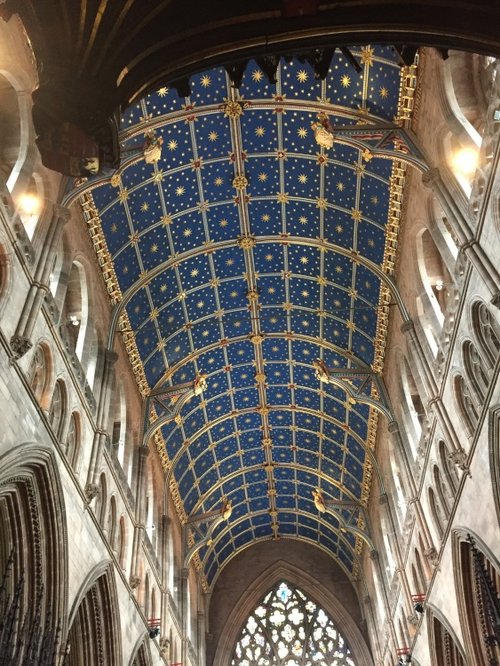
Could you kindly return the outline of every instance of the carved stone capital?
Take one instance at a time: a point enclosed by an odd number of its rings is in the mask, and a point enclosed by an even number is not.
[[[439,561],[439,557],[438,553],[434,547],[430,547],[424,551],[424,555],[428,560],[431,564],[433,566],[437,566],[437,565]]]
[[[410,319],[401,324],[400,329],[403,334],[406,334],[414,331],[414,325],[413,321]]]
[[[53,214],[56,219],[64,224],[70,219],[71,213],[69,209],[57,203],[53,203]]]
[[[105,353],[105,361],[107,365],[113,366],[116,362],[118,359],[118,354],[112,350],[106,348]]]
[[[431,188],[435,187],[440,181],[441,177],[438,169],[434,167],[430,169],[422,174],[422,182],[426,187]]]
[[[130,586],[133,590],[137,589],[140,585],[142,581],[142,580],[139,576],[135,575],[131,575],[129,581]]]
[[[495,293],[490,300],[491,304],[495,307],[500,308],[500,291],[499,291]]]
[[[15,334],[11,337],[10,344],[12,350],[13,350],[16,361],[23,356],[32,348],[33,344],[30,339],[20,335]]]
[[[87,483],[84,490],[85,496],[88,502],[90,503],[99,493],[99,486],[93,483]]]
[[[447,457],[461,470],[466,472],[468,471],[468,467],[467,463],[468,455],[464,449],[461,447],[453,450]]]
[[[418,624],[420,619],[417,613],[415,612],[407,616],[407,620],[412,626],[416,627]]]
[[[396,420],[389,422],[388,427],[388,429],[389,433],[393,434],[399,432],[399,426]]]
[[[370,551],[370,559],[375,562],[377,562],[379,559],[379,555],[377,550],[374,549]]]

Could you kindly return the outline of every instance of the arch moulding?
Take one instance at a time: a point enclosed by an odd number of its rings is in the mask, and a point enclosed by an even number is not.
[[[353,658],[357,666],[373,666],[373,660],[368,646],[356,623],[340,601],[319,584],[317,580],[304,571],[287,562],[281,560],[274,563],[257,578],[238,600],[234,608],[229,610],[228,618],[217,647],[213,663],[219,666],[230,666],[232,656],[232,652],[246,619],[273,585],[283,580],[295,585],[322,607],[336,625],[347,641],[351,650]]]

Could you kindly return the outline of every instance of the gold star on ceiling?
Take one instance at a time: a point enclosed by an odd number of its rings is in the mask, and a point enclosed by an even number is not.
[[[300,224],[304,225],[307,224],[308,220],[306,216],[300,216],[299,219]]]
[[[168,92],[168,88],[166,87],[162,87],[157,90],[157,94],[161,97],[162,97],[166,96]]]
[[[210,76],[206,75],[203,75],[200,81],[202,86],[205,88],[209,87],[211,84],[211,80]]]
[[[259,82],[263,79],[263,75],[264,76],[262,71],[257,69],[252,72],[252,80],[255,82]]]
[[[178,146],[178,142],[174,139],[171,139],[167,144],[167,146],[170,151],[174,151]]]
[[[343,183],[340,180],[336,185],[337,190],[341,192],[343,191],[345,187]]]
[[[262,172],[258,174],[258,179],[260,182],[264,182],[266,181],[268,177],[266,173]]]
[[[282,204],[284,204],[288,203],[288,195],[287,193],[279,192],[281,193],[277,193],[277,201]]]
[[[224,182],[222,177],[219,176],[214,179],[214,185],[218,187],[223,185],[223,181]]]
[[[351,81],[350,77],[346,74],[344,74],[341,78],[341,83],[342,87],[347,88],[350,86]]]
[[[362,214],[360,210],[352,208],[351,211],[351,216],[353,220],[357,222],[361,221],[362,217]]]
[[[221,227],[225,227],[229,224],[228,223],[227,219],[223,218],[224,219],[220,220],[219,224]]]
[[[211,142],[215,142],[217,140],[218,136],[217,132],[215,131],[211,131],[208,135],[208,137]]]
[[[298,179],[301,184],[303,184],[307,183],[308,178],[306,174],[299,174]]]
[[[157,253],[157,252],[159,248],[157,244],[155,243],[153,243],[150,248],[151,253]]]
[[[263,137],[265,133],[265,128],[261,126],[257,126],[255,130],[255,135],[258,137]]]
[[[264,222],[268,222],[270,219],[270,218],[269,214],[266,214],[266,213],[261,216],[261,220]]]
[[[388,89],[384,86],[382,86],[379,90],[379,94],[381,98],[385,99],[387,98],[389,93]]]
[[[300,127],[297,131],[298,136],[301,138],[305,138],[307,135],[307,129],[303,127]]]
[[[178,186],[175,191],[178,196],[180,196],[184,194],[185,192],[185,187],[183,186]]]
[[[300,70],[297,74],[297,80],[301,83],[305,83],[308,79],[308,75],[306,71],[304,70]]]
[[[374,205],[378,204],[378,197],[376,195],[372,195],[370,199],[371,201]]]
[[[140,208],[142,212],[144,212],[148,211],[149,207],[149,204],[147,202],[143,202],[145,203],[142,203]]]

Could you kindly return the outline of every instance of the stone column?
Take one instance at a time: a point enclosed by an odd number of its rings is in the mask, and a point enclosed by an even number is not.
[[[136,473],[136,508],[135,512],[136,520],[136,524],[134,530],[134,536],[132,554],[132,571],[137,573],[139,570],[139,561],[140,551],[144,536],[146,520],[145,503],[145,495],[146,489],[145,485],[146,477],[146,468],[147,460],[150,450],[146,447],[139,447],[138,452],[137,468]]]
[[[398,425],[394,422],[389,429],[395,440],[395,448],[400,452],[407,478],[406,483],[408,484],[410,499],[408,504],[414,504],[417,521],[419,523],[426,547],[425,553],[436,553],[432,540],[431,535],[424,517],[423,516],[418,490],[414,479],[405,449],[401,440],[401,436]]]
[[[396,523],[388,495],[384,493],[379,500],[380,506],[384,507],[385,516],[390,527],[390,534],[394,534],[394,550],[396,557],[396,570],[402,585],[405,596],[407,609],[411,608],[411,595],[406,576],[406,572],[403,566],[403,559],[396,534],[397,534]]]
[[[448,413],[442,402],[434,376],[426,355],[415,332],[414,325],[412,320],[408,320],[401,326],[401,330],[408,338],[408,346],[411,351],[417,365],[417,368],[422,379],[428,399],[428,406],[434,410],[444,435],[454,451],[463,452],[463,449],[454,428]]]
[[[376,570],[378,579],[379,579],[382,590],[385,611],[386,613],[386,621],[388,625],[392,642],[395,647],[397,647],[397,642],[389,600],[387,590],[385,576],[380,562],[379,553],[375,550],[370,551],[370,559],[372,560],[373,566]]]
[[[16,359],[22,357],[32,346],[31,336],[45,296],[49,289],[49,281],[55,256],[57,251],[64,226],[70,217],[70,210],[54,203],[52,217],[49,224],[34,273],[33,280],[21,313],[19,321],[15,332],[11,339],[10,343]]]
[[[490,259],[471,231],[469,223],[455,199],[446,186],[438,170],[433,168],[423,174],[422,179],[424,185],[431,188],[447,216],[450,224],[460,244],[460,249],[465,255],[477,271],[491,293],[491,303],[500,308],[500,275]]]
[[[99,399],[97,406],[96,421],[96,426],[87,476],[87,481],[85,492],[88,498],[94,495],[94,491],[98,484],[98,477],[100,464],[106,440],[110,436],[107,431],[109,407],[112,389],[113,368],[119,356],[113,351],[108,348],[105,352],[105,356],[101,388]]]
[[[188,606],[189,602],[188,593],[188,584],[189,568],[183,566],[181,573],[181,612],[182,634],[181,638],[182,642],[181,655],[181,664],[188,664],[188,648],[187,644],[188,640]]]

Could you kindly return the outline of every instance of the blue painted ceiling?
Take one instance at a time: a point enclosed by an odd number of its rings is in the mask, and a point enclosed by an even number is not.
[[[215,532],[212,544],[199,552],[209,584],[232,555],[257,540],[292,537],[306,540],[327,549],[350,573],[355,565],[355,536],[341,532],[334,516],[316,511],[311,491],[319,487],[325,498],[359,499],[368,481],[364,464],[369,412],[367,405],[351,404],[342,389],[319,383],[311,363],[320,358],[332,369],[374,362],[380,282],[373,272],[341,251],[354,251],[380,266],[383,262],[391,161],[374,158],[366,161],[358,149],[337,143],[330,150],[319,147],[311,127],[319,111],[326,110],[332,125],[362,124],[366,119],[392,121],[397,112],[400,71],[390,47],[353,48],[352,52],[361,65],[359,74],[340,53],[333,57],[327,79],[320,82],[307,62],[281,60],[277,84],[272,86],[255,62],[249,62],[240,89],[235,91],[222,67],[191,77],[192,96],[182,99],[166,86],[125,111],[122,120],[122,140],[130,155],[111,184],[102,185],[93,192],[122,293],[143,281],[126,308],[150,386],[187,382],[200,373],[207,374],[207,389],[184,408],[181,422],[164,426],[163,435],[170,460],[178,456],[174,474],[188,516],[218,508],[226,498],[232,500],[233,514]],[[162,158],[153,166],[134,154],[151,127],[163,138]],[[332,244],[325,250],[322,239]]]

